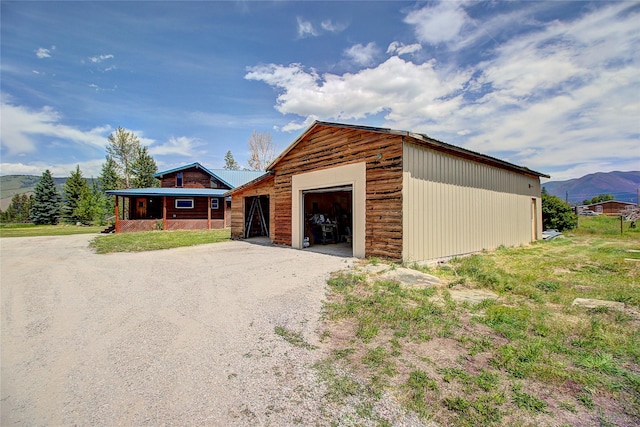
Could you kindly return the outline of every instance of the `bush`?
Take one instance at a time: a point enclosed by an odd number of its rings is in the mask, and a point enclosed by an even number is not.
[[[542,213],[543,229],[557,229],[558,231],[562,231],[574,229],[577,225],[578,219],[570,206],[558,197],[549,195],[543,192],[542,197]]]

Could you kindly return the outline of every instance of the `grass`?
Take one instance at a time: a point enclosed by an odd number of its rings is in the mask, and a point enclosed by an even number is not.
[[[304,338],[300,332],[296,332],[280,326],[275,326],[274,331],[277,335],[281,337],[290,344],[297,347],[309,350],[313,350],[317,348],[316,347],[306,342]]]
[[[443,279],[443,286],[421,289],[351,271],[334,274],[328,282],[329,294],[323,311],[328,338],[323,342],[335,351],[327,363],[359,386],[348,390],[374,400],[389,392],[421,418],[443,425],[572,425],[580,421],[589,424],[611,425],[613,419],[624,425],[640,425],[640,263],[625,259],[640,259],[640,245],[640,232],[625,228],[621,236],[619,219],[602,217],[580,218],[580,228],[565,234],[565,238],[514,248],[506,248],[454,260],[441,267],[420,269]],[[462,289],[484,289],[498,294],[498,300],[487,300],[475,306],[454,301],[450,292]],[[571,305],[575,298],[588,298],[624,302],[626,310],[608,308],[587,309]],[[331,333],[334,328],[340,328],[340,334]]]
[[[92,240],[90,245],[97,253],[102,254],[116,252],[137,252],[166,249],[227,241],[230,239],[230,229],[219,229],[215,230],[188,230],[166,231],[157,231],[113,234],[99,236]]]
[[[59,225],[46,225],[24,224],[0,224],[0,238],[9,237],[26,237],[49,236],[57,236],[77,234],[89,234],[98,233],[103,230],[106,226],[81,226],[61,224]]]

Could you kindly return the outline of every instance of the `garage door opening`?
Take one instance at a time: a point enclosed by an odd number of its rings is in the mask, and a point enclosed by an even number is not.
[[[269,196],[265,195],[249,197],[245,197],[245,213],[244,238],[261,237],[269,237],[269,230],[270,226],[269,221]]]
[[[304,246],[314,250],[352,256],[353,232],[353,190],[351,185],[307,190],[302,192],[303,199],[304,239]]]

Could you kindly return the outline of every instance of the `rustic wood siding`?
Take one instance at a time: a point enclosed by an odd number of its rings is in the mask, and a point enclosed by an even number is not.
[[[224,184],[216,178],[214,178],[200,168],[192,167],[165,175],[161,179],[161,188],[176,188],[176,175],[181,172],[183,175],[183,184],[181,188],[211,188],[230,189],[230,186]]]
[[[247,197],[252,197],[264,195],[269,196],[269,225],[270,239],[274,240],[275,207],[274,190],[274,179],[272,176],[252,186],[239,190],[232,195],[231,210],[231,239],[240,239],[244,237],[244,223],[245,201]]]
[[[275,196],[274,222],[272,227],[275,231],[274,240],[276,244],[291,245],[292,185],[292,175],[349,164],[366,162],[366,256],[383,257],[400,260],[402,255],[402,136],[347,128],[320,126],[313,130],[279,161],[275,168],[274,188]]]
[[[194,207],[191,209],[179,209],[175,208],[175,197],[167,197],[167,204],[166,209],[167,215],[167,219],[202,219],[206,220],[208,217],[207,211],[209,208],[208,198],[204,197],[178,197],[178,199],[194,199]]]

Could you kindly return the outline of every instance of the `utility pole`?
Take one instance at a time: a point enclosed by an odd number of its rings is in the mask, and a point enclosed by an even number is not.
[[[565,201],[568,205],[568,191],[566,191]]]

